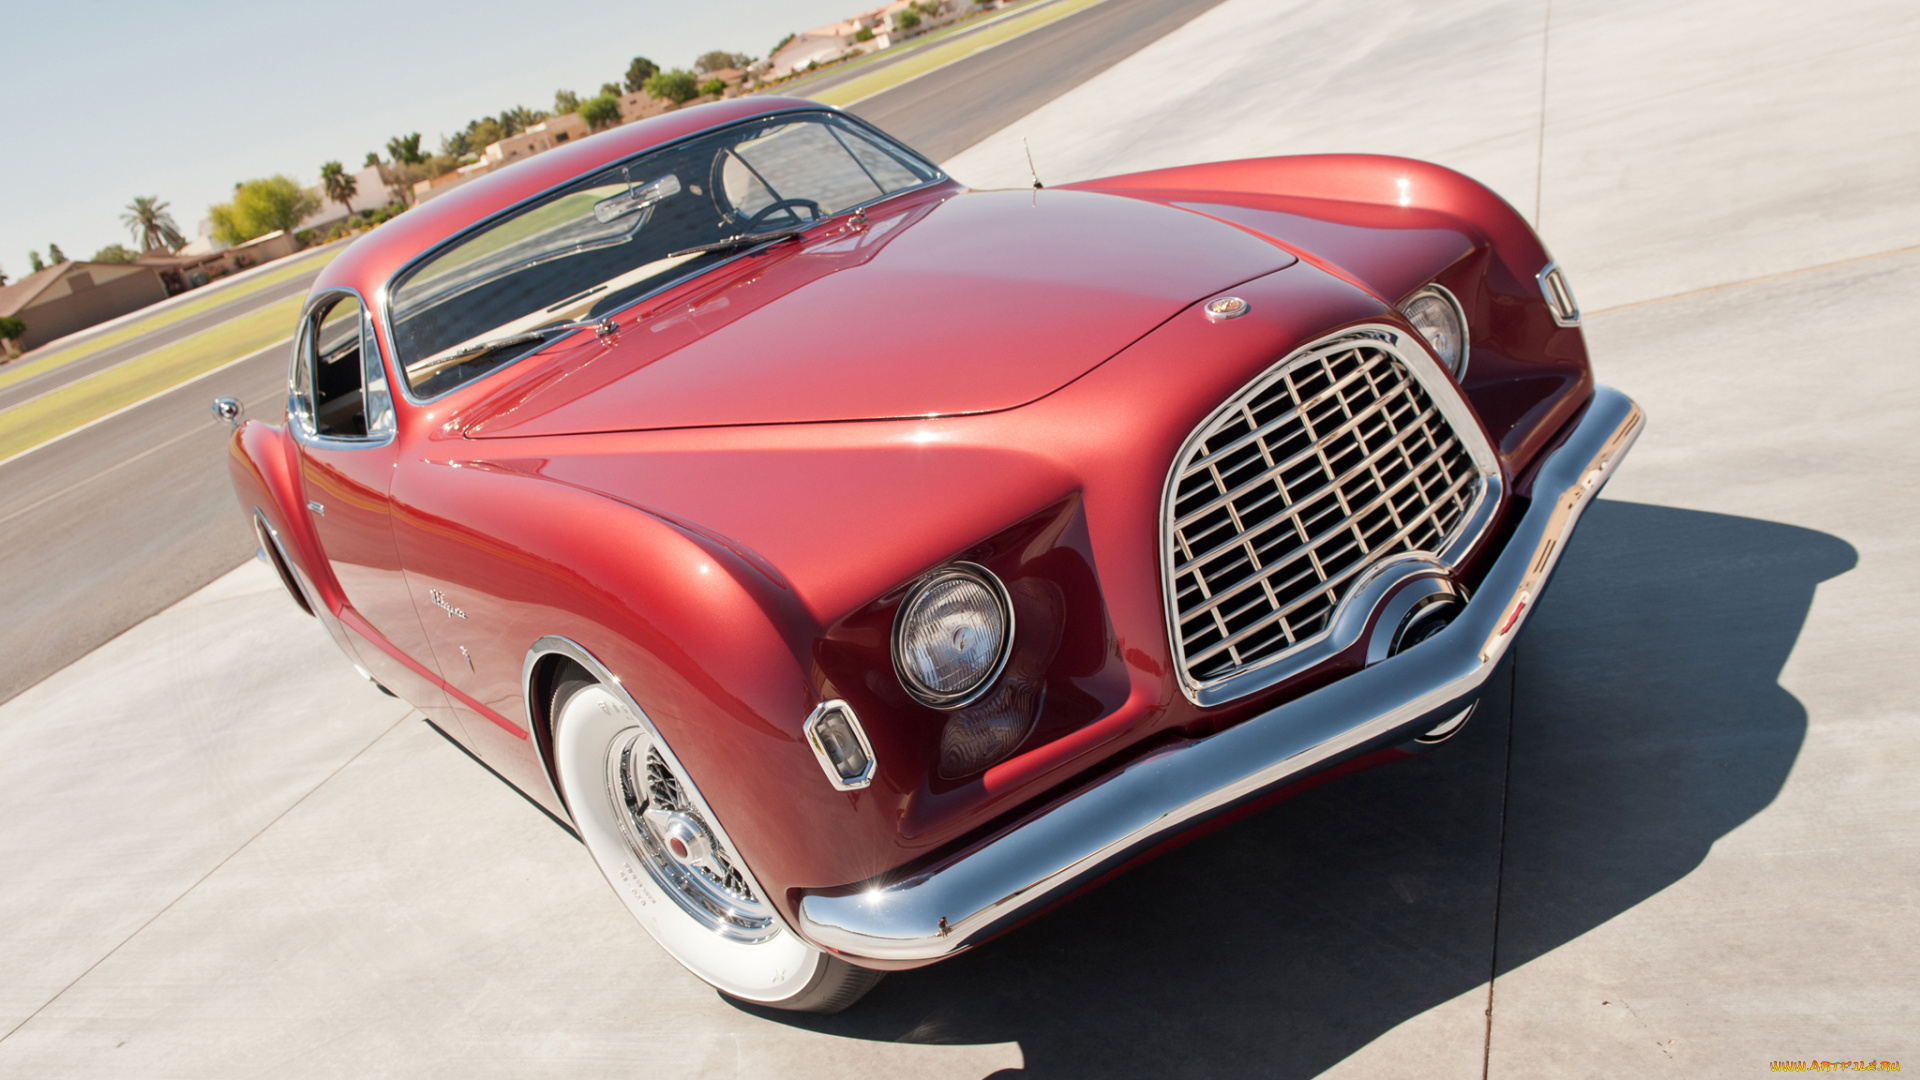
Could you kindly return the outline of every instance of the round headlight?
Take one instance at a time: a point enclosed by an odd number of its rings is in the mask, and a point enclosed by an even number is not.
[[[1007,663],[1013,632],[1013,613],[1005,589],[992,573],[972,563],[955,563],[927,575],[912,587],[897,612],[893,630],[893,662],[902,685],[919,701],[935,708],[952,709],[968,704],[985,692]]]
[[[1449,372],[1459,379],[1464,375],[1468,352],[1468,344],[1464,317],[1459,304],[1449,291],[1438,285],[1430,285],[1415,293],[1399,306],[1400,311],[1431,346]]]

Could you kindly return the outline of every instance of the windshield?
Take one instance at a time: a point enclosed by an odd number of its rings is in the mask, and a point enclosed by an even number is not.
[[[835,115],[807,113],[774,116],[659,149],[600,170],[466,235],[399,277],[388,296],[389,313],[402,374],[415,397],[432,398],[527,354],[573,323],[601,317],[677,280],[738,254],[740,248],[941,177],[937,170],[910,152]]]

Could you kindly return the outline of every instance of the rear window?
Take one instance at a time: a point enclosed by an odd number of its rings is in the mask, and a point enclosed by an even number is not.
[[[936,169],[899,145],[829,113],[772,116],[656,150],[598,171],[463,236],[400,276],[389,293],[389,309],[401,375],[416,398],[435,397],[555,341],[572,323],[598,318],[738,254],[738,242],[776,234],[942,178]]]

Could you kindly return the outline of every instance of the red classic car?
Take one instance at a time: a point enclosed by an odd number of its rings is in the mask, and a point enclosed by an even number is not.
[[[1592,382],[1572,292],[1531,230],[1504,201],[1460,174],[1411,160],[1361,156],[1288,157],[1185,167],[1035,190],[972,191],[864,122],[810,102],[762,97],[679,111],[565,146],[460,188],[387,224],[337,257],[316,282],[298,328],[284,425],[239,424],[230,467],[264,557],[358,667],[575,830],[619,896],[668,953],[729,996],[789,1009],[843,1009],[881,977],[969,949],[1130,862],[1323,770],[1412,752],[1457,732],[1540,596],[1577,519],[1642,427],[1633,402]]]

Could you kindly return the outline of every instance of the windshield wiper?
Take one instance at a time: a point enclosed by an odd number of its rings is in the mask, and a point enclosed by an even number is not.
[[[667,258],[675,258],[695,254],[721,251],[744,247],[758,246],[794,238],[809,229],[810,225],[763,232],[739,234],[706,244],[691,247],[670,253]]]
[[[581,329],[593,329],[601,336],[607,336],[614,332],[615,326],[610,316],[597,319],[581,320],[554,324],[528,331],[481,341],[461,348],[445,355],[442,362],[457,360],[493,352],[521,344],[528,344],[543,341],[551,337]]]

